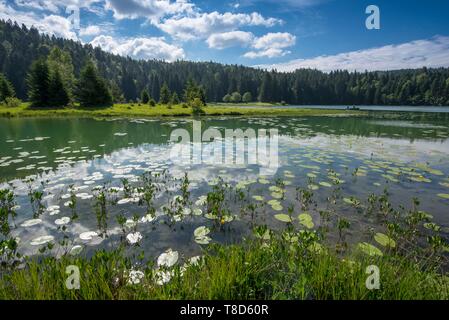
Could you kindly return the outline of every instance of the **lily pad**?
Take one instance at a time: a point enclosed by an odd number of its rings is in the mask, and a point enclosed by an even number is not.
[[[278,214],[274,216],[277,220],[282,221],[280,222],[290,223],[292,222],[292,218],[289,215],[285,214]]]
[[[438,194],[438,197],[445,199],[449,199],[449,194],[445,194],[441,193],[442,194]]]
[[[37,246],[49,243],[50,242],[54,241],[54,237],[52,236],[42,236],[37,238],[36,238],[32,240],[30,244],[33,246]]]
[[[396,247],[396,242],[388,236],[382,233],[376,233],[376,234],[374,237],[375,241],[381,245],[385,247],[389,247],[394,248]]]
[[[366,242],[364,242],[358,244],[358,247],[361,251],[370,256],[383,256],[383,255],[382,251],[373,245],[370,244]]]
[[[299,222],[302,225],[309,229],[312,229],[314,226],[313,220],[311,215],[307,213],[303,213],[298,216]]]

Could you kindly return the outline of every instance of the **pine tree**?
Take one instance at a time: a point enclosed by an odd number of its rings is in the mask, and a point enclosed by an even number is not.
[[[70,101],[69,95],[61,76],[60,72],[57,70],[55,70],[50,80],[49,87],[49,99],[48,104],[52,107],[62,107],[68,105]]]
[[[85,65],[81,72],[80,77],[77,84],[77,98],[79,102],[82,107],[87,107],[108,106],[112,105],[112,98],[111,94],[108,89],[104,80],[98,74],[97,70],[92,61],[88,60]]]
[[[144,89],[141,93],[141,102],[144,104],[148,104],[150,99],[150,97],[146,89]]]
[[[6,77],[1,73],[0,74],[0,102],[2,102],[6,100],[4,99],[11,97],[15,97],[15,91],[12,85]]]
[[[49,92],[50,76],[47,61],[43,59],[40,59],[35,61],[32,65],[27,79],[28,83],[28,94],[30,102],[33,107],[49,107]]]
[[[169,104],[171,99],[171,95],[170,90],[167,84],[165,82],[161,88],[160,95],[160,101],[159,99],[160,104],[165,104],[163,105]]]

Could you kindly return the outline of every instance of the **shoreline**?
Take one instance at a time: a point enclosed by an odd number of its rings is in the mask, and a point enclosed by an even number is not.
[[[171,108],[160,105],[153,107],[147,105],[129,104],[116,104],[111,107],[86,109],[82,108],[42,109],[31,109],[27,103],[23,103],[21,106],[14,108],[0,106],[0,118],[20,118],[43,117],[51,118],[64,117],[111,118],[109,117],[136,118],[158,118],[181,117],[193,117],[191,108],[184,108],[180,105],[176,105]],[[205,114],[200,117],[237,116],[342,116],[356,116],[365,115],[367,112],[359,111],[312,109],[304,109],[272,108],[268,105],[265,107],[243,108],[243,106],[224,106],[217,104],[210,104],[204,108]]]

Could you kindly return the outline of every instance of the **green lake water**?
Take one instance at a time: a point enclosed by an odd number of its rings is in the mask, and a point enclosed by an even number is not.
[[[136,227],[129,224],[129,228],[138,230],[142,235],[141,247],[151,254],[157,254],[171,248],[187,256],[197,254],[202,246],[195,239],[194,230],[200,226],[212,226],[213,219],[197,214],[199,209],[206,211],[201,200],[218,183],[222,183],[218,178],[244,191],[248,197],[261,205],[257,212],[257,221],[275,229],[281,229],[286,225],[275,218],[276,214],[286,213],[291,205],[297,214],[302,213],[296,206],[297,188],[313,191],[315,206],[309,210],[314,226],[319,226],[320,221],[318,212],[326,208],[328,198],[338,187],[339,199],[336,204],[341,214],[351,221],[350,241],[365,241],[368,228],[376,230],[377,226],[375,219],[360,214],[348,201],[352,196],[363,201],[372,193],[379,195],[387,188],[394,206],[410,207],[415,196],[420,199],[420,209],[432,215],[435,223],[442,227],[443,234],[447,239],[449,228],[449,151],[449,114],[401,113],[377,113],[364,117],[328,117],[214,118],[201,120],[202,129],[214,128],[223,133],[225,129],[279,129],[279,166],[274,176],[260,176],[260,167],[256,164],[239,165],[217,164],[179,164],[169,157],[173,145],[168,141],[173,130],[182,128],[192,132],[192,119],[132,120],[119,119],[107,120],[81,119],[0,119],[0,187],[14,186],[18,204],[13,235],[20,238],[20,250],[27,254],[35,254],[47,235],[58,241],[66,234],[74,245],[80,245],[88,253],[98,248],[114,247],[121,237],[121,231],[114,218],[119,213],[131,220],[134,215],[144,218],[145,208],[138,203],[139,193],[123,200],[122,178],[136,184],[144,172],[162,173],[165,169],[172,178],[178,179],[188,172],[192,205],[169,226],[161,208],[180,193],[175,184],[161,181],[161,190],[155,197],[156,218],[150,222],[141,218]],[[105,185],[116,191],[118,203],[109,207],[111,217],[108,226],[108,238],[92,237],[85,233],[97,231],[92,194],[92,189]],[[213,230],[208,236],[212,242],[233,242],[248,234],[250,227],[249,219],[235,217],[232,221],[227,221],[225,230]],[[46,209],[39,221],[33,221],[31,206],[27,194],[30,189],[43,191],[43,202]],[[72,215],[69,207],[70,187],[77,196],[78,220],[65,223],[63,218]],[[242,204],[232,200],[229,209],[237,213]],[[282,198],[275,186],[282,185]],[[66,232],[57,228],[66,224]]]

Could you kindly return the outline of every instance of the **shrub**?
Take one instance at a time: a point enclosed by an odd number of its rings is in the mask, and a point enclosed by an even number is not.
[[[20,106],[22,102],[20,99],[13,97],[7,97],[3,103],[3,105],[9,108],[16,108]]]
[[[149,101],[149,105],[152,107],[155,107],[156,105],[156,101],[154,99],[150,99]]]
[[[205,111],[203,109],[204,105],[200,98],[195,98],[192,102],[191,104],[192,110],[193,115],[201,115],[205,114]]]

